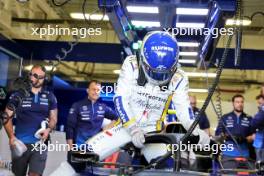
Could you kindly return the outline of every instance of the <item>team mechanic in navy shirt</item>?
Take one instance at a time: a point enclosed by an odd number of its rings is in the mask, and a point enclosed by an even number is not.
[[[41,135],[42,140],[46,140],[48,138],[49,134],[53,128],[55,128],[57,120],[57,101],[53,93],[49,91],[44,90],[43,87],[46,75],[46,71],[44,66],[36,65],[32,67],[30,74],[30,78],[32,85],[31,91],[29,97],[22,98],[21,104],[17,107],[16,112],[16,118],[15,131],[13,131],[13,125],[11,120],[9,120],[5,127],[7,133],[9,138],[9,142],[11,147],[12,157],[12,169],[13,173],[17,176],[23,176],[27,175],[27,168],[28,170],[28,176],[38,176],[42,175],[44,170],[47,157],[47,150],[41,153],[35,150],[34,144],[39,141],[34,135],[38,130],[40,128],[41,122],[47,118],[49,118],[49,127],[42,132]],[[19,157],[14,157],[14,152],[15,142],[17,139],[23,142],[27,146],[27,151],[23,153],[23,155]],[[16,101],[15,98],[18,92],[14,92],[10,97],[9,102]],[[13,111],[7,107],[6,111],[10,117],[11,115],[12,117]]]
[[[200,117],[199,125],[200,129],[204,130],[209,136],[210,134],[210,124],[207,116],[205,112],[201,114],[201,119]],[[199,110],[200,112],[199,108],[195,107],[197,106],[197,103],[196,96],[190,95],[189,97],[191,108],[192,106],[193,114],[196,115],[199,113]]]
[[[222,116],[217,127],[215,135],[220,136],[221,135],[225,137],[225,144],[229,146],[232,145],[233,150],[228,150],[222,151],[222,160],[223,168],[226,169],[234,169],[239,168],[239,164],[242,160],[248,164],[247,160],[249,157],[249,152],[248,143],[252,142],[253,138],[252,135],[252,131],[250,127],[250,123],[252,119],[252,117],[243,112],[244,106],[244,98],[243,96],[238,94],[232,97],[233,109],[233,111],[229,113]],[[232,138],[232,137],[237,141],[235,142]],[[246,167],[250,168],[249,166]]]
[[[66,134],[67,142],[72,149],[73,144],[77,144],[80,147],[90,138],[102,130],[102,125],[105,118],[112,120],[111,123],[104,127],[103,130],[113,127],[115,123],[118,118],[117,114],[110,108],[104,104],[98,101],[100,94],[101,89],[101,85],[97,80],[92,80],[89,84],[87,89],[88,97],[84,99],[73,104],[69,112],[67,123]],[[72,166],[76,172],[82,172],[85,168],[85,164],[71,162],[70,153],[68,153],[68,161]]]
[[[209,136],[210,134],[210,123],[206,114],[207,113],[203,113],[202,115],[201,113],[201,118],[199,122],[199,125],[200,129],[204,130]],[[195,96],[189,95],[190,104],[192,108],[192,112],[190,112],[190,116],[194,116],[198,114],[200,110],[196,107],[197,103],[196,98]],[[167,116],[167,120],[168,122],[172,122],[177,121],[177,118],[175,114],[170,114]],[[171,102],[169,109],[173,109],[173,110],[175,109],[173,104]]]
[[[256,131],[255,137],[253,145],[255,148],[256,154],[256,158],[257,162],[264,162],[264,96],[262,95],[258,95],[256,98],[258,105],[259,110],[254,117],[251,122],[251,124],[252,130]]]

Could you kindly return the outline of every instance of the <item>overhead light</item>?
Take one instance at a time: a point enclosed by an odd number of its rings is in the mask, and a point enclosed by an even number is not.
[[[228,25],[234,25],[238,26],[242,25],[243,26],[247,26],[251,24],[251,20],[247,19],[239,20],[238,18],[237,20],[231,19],[227,19],[225,24]]]
[[[132,45],[132,47],[134,50],[138,50],[139,48],[139,44],[136,42],[135,41]]]
[[[135,13],[155,13],[155,14],[159,13],[159,11],[158,7],[154,7],[142,6],[128,6],[126,7],[128,12]]]
[[[113,73],[118,74],[120,74],[121,70],[113,70]]]
[[[199,43],[197,42],[178,42],[178,45],[182,47],[198,47],[199,45]]]
[[[179,52],[179,56],[197,56],[198,54],[198,52]]]
[[[196,62],[196,60],[190,59],[179,59],[179,63],[186,64],[195,64]]]
[[[32,69],[33,65],[28,65],[24,67],[25,70],[30,71]]]
[[[199,99],[198,98],[197,103],[204,103],[205,101],[206,100],[201,100]]]
[[[189,90],[189,92],[198,93],[207,93],[208,91],[208,89],[203,89],[193,88],[189,88],[188,92]]]
[[[144,21],[132,20],[131,22],[134,26],[141,27],[160,27],[160,22],[156,21]]]
[[[187,15],[202,15],[200,16],[204,15],[207,15],[208,13],[208,9],[204,9],[192,8],[176,8],[176,14]]]
[[[46,70],[47,71],[49,71],[47,72],[52,71],[53,66],[51,65],[46,65],[44,66]],[[25,70],[30,71],[31,71],[31,70],[33,66],[32,64],[30,65],[28,65],[24,67]],[[56,70],[56,66],[53,70],[54,72]]]
[[[216,77],[216,73],[211,73],[197,72],[185,72],[188,77],[206,77],[215,78]]]
[[[109,21],[109,17],[107,15],[99,14],[90,14],[86,13],[85,15],[86,19],[91,20],[97,21],[101,20],[105,21]],[[76,19],[84,19],[84,17],[83,13],[78,13],[79,12],[75,13],[70,13],[71,18]]]
[[[16,0],[19,2],[24,3],[30,1],[28,0]]]
[[[138,40],[137,42],[133,42],[132,45],[132,49],[135,50],[139,50],[141,48],[142,44],[142,40]]]
[[[46,71],[52,71],[52,70],[54,66],[50,65],[46,65],[48,66],[45,66]],[[57,70],[56,69],[56,67],[55,67],[53,71]]]
[[[185,23],[177,22],[176,25],[176,27],[181,28],[204,28],[205,24],[206,23]]]

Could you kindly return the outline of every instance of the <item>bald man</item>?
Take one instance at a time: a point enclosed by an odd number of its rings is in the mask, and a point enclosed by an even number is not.
[[[11,150],[12,158],[12,169],[13,173],[17,176],[41,176],[44,172],[47,156],[47,150],[40,152],[36,150],[35,145],[40,139],[36,138],[35,134],[39,129],[41,125],[41,122],[48,118],[49,120],[48,128],[47,128],[40,133],[40,138],[44,141],[49,138],[49,133],[56,127],[57,117],[57,101],[55,95],[51,92],[44,89],[43,87],[46,75],[46,71],[44,66],[39,65],[35,65],[31,70],[29,76],[32,86],[29,97],[23,97],[21,102],[16,109],[14,113],[14,109],[7,105],[5,112],[11,117],[16,112],[16,123],[14,131],[12,120],[9,120],[5,125],[6,132],[9,138],[9,142]],[[26,150],[23,154],[17,156],[16,151],[17,146],[16,141],[20,141],[20,145],[25,146]],[[10,97],[8,104],[16,104],[17,98],[19,96],[19,92],[14,92]]]

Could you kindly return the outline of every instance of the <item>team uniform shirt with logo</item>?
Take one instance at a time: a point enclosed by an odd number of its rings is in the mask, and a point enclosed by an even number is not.
[[[66,138],[69,139],[73,139],[73,142],[79,146],[85,143],[85,141],[96,134],[101,131],[102,124],[105,117],[106,118],[112,120],[117,120],[118,118],[117,114],[109,107],[102,103],[98,101],[97,100],[94,104],[87,98],[73,104],[69,112],[68,119],[67,118]]]
[[[199,124],[200,129],[202,129],[202,130],[210,128],[210,124],[207,116],[206,113],[202,113],[200,117]],[[167,122],[173,122],[177,121],[177,119],[176,115],[172,114],[169,114],[167,117]],[[198,114],[200,110],[199,109],[195,107],[195,108],[192,109],[194,117],[196,117]],[[174,110],[175,108],[173,104],[171,102],[169,109],[170,109]]]
[[[42,90],[37,94],[33,94],[35,93],[30,92],[30,96],[22,99],[22,103],[19,106],[16,111],[16,118],[14,119],[15,123],[15,136],[24,143],[27,144],[32,144],[40,140],[34,137],[34,135],[37,130],[39,130],[42,121],[49,117],[50,111],[56,109],[57,109],[57,101],[55,96],[52,92],[44,90]],[[16,101],[15,98],[19,93],[15,92],[10,97],[9,101],[12,103],[12,101]]]
[[[210,124],[207,116],[206,113],[202,113],[200,118],[199,125],[200,129],[206,129],[210,128]],[[197,116],[200,110],[201,109],[199,109],[195,107],[194,106],[193,111],[194,115]]]
[[[259,110],[252,120],[251,123],[251,127],[254,132],[257,129],[254,141],[253,146],[258,149],[264,149],[264,106],[261,106],[259,109]]]
[[[241,156],[245,157],[249,157],[249,151],[248,146],[246,142],[246,137],[252,134],[252,131],[250,125],[252,118],[253,117],[249,116],[243,112],[239,117],[233,112],[224,115],[219,122],[215,134],[220,136],[222,132],[223,133],[227,135],[230,136],[230,132],[231,133],[233,137],[245,139],[242,143],[238,143],[238,146],[229,136],[228,138],[225,143],[227,145],[231,145],[233,146],[233,150],[228,150],[222,151],[224,155],[233,157],[237,157]]]

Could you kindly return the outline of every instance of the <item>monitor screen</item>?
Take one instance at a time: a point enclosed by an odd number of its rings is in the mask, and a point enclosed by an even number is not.
[[[9,81],[14,79],[19,76],[20,66],[20,60],[10,56],[2,52],[0,52],[0,86],[5,87],[8,85]]]

